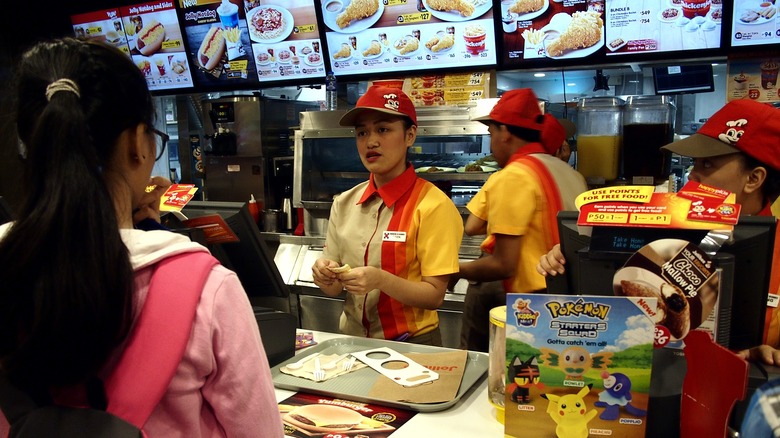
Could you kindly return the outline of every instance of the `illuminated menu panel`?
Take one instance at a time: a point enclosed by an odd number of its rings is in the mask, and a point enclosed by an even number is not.
[[[291,80],[311,78],[319,80],[325,77],[325,69],[321,54],[319,34],[313,0],[267,0],[262,2],[255,0],[179,0],[192,64],[196,67],[195,79],[198,86],[255,85],[271,81]]]
[[[113,45],[128,54],[145,76],[150,90],[155,91],[193,87],[193,82],[190,68],[186,57],[174,3],[170,1],[159,1],[71,16],[75,35],[80,38],[95,38]]]
[[[722,0],[501,0],[501,11],[505,65],[521,64],[529,60],[549,60],[550,62],[583,59],[602,61],[609,57],[625,55],[637,55],[679,51],[717,49],[721,47]]]
[[[748,46],[780,43],[780,6],[776,5],[774,0],[734,0],[733,7],[731,37],[731,46]]]
[[[612,0],[607,2],[606,15],[607,55],[620,55],[708,49],[719,49],[721,44],[722,0],[662,0],[638,2],[634,0]]]
[[[318,0],[326,28],[325,32],[330,56],[330,66],[336,75],[366,74],[387,72],[444,69],[451,67],[464,67],[494,65],[497,59],[496,52],[492,2],[488,0],[467,0],[453,1],[431,0]]]

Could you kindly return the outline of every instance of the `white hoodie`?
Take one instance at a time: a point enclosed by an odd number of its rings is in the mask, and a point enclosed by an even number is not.
[[[178,369],[159,405],[155,409],[144,428],[148,437],[281,437],[283,429],[276,401],[268,362],[263,348],[257,323],[247,296],[236,274],[219,264],[213,268],[207,279],[197,308],[191,336]],[[174,255],[188,252],[209,251],[204,247],[191,241],[185,236],[164,230],[145,231],[125,229],[119,231],[128,250],[135,275],[136,309],[141,309],[146,297],[154,265],[161,260]],[[8,427],[4,417],[0,415],[0,436],[6,436]],[[0,226],[0,240],[6,234],[9,224]]]

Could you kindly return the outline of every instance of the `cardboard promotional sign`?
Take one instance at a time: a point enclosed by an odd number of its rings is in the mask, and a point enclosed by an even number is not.
[[[658,311],[658,299],[650,297],[584,296],[541,294],[507,294],[506,345],[505,435],[518,437],[539,436],[575,437],[594,436],[628,437],[645,436],[654,338],[654,317]]]
[[[616,186],[590,190],[577,197],[576,204],[580,212],[578,225],[587,226],[653,227],[660,228],[715,230],[731,230],[738,220],[741,206],[734,203],[735,195],[726,191],[690,181],[677,193],[655,193],[653,186]]]

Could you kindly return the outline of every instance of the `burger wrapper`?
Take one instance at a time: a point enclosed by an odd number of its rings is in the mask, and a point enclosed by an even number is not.
[[[313,377],[314,365],[314,361],[312,360],[306,362],[302,368],[294,370],[291,370],[285,367],[281,367],[279,370],[283,373],[310,380],[317,381]],[[344,371],[341,365],[349,359],[345,358],[338,363],[334,369],[326,371],[325,378],[320,381],[325,381],[336,377],[345,374],[367,367],[368,366],[357,360],[350,371]],[[319,356],[321,364],[326,364],[338,358],[339,354],[333,354],[331,355],[321,355]]]
[[[408,403],[439,403],[453,400],[457,394],[464,374],[468,352],[463,350],[459,351],[440,353],[405,353],[404,356],[438,373],[440,378],[435,381],[413,387],[404,387],[381,375],[369,392],[369,397]]]

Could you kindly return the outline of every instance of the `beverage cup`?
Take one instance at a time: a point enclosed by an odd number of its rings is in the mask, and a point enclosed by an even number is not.
[[[778,73],[780,69],[780,63],[773,61],[765,61],[760,65],[761,71],[761,82],[762,88],[767,89],[773,89],[777,87],[777,83]]]
[[[238,6],[232,3],[227,0],[223,0],[221,4],[217,9],[217,13],[219,16],[223,28],[226,29],[238,27],[239,23],[238,22]]]

